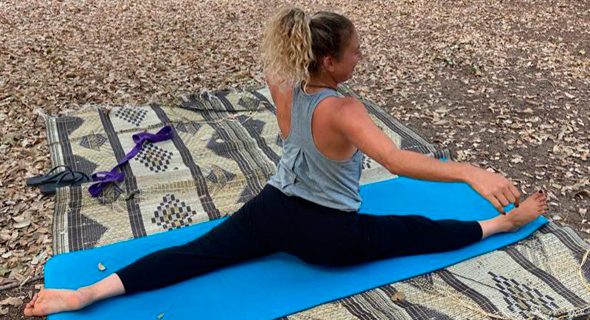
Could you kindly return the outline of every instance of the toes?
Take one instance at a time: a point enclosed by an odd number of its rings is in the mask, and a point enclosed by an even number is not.
[[[30,308],[33,307],[37,299],[37,294],[35,294],[33,298],[27,303],[26,308]]]
[[[544,205],[540,207],[538,211],[538,212],[542,213],[546,213],[548,211],[548,207]]]
[[[532,196],[535,201],[540,202],[546,202],[547,200],[546,193],[541,190],[536,192],[532,195]]]

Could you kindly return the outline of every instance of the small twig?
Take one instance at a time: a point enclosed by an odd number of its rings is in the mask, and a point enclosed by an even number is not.
[[[29,282],[33,282],[41,279],[44,277],[41,275],[39,275],[34,277],[24,280],[26,281],[20,282],[16,282],[9,284],[1,286],[0,287],[0,291],[11,289],[22,286]]]

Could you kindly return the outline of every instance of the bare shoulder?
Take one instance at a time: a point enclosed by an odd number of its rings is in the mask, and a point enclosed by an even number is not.
[[[337,117],[333,117],[336,123],[342,125],[350,122],[354,122],[368,118],[368,113],[364,105],[360,101],[355,98],[351,97],[344,97],[342,98],[333,97],[326,99],[330,106],[331,112],[338,115]]]
[[[324,99],[320,104],[326,109],[330,109],[330,111],[337,112],[340,114],[343,113],[357,112],[359,111],[366,110],[363,104],[355,98],[351,97],[340,97],[332,96]]]
[[[370,124],[372,122],[364,105],[354,97],[340,97],[332,96],[326,98],[317,106],[314,117],[317,121],[331,130],[338,132],[346,136],[350,135],[351,131],[355,131]]]
[[[345,98],[340,98],[341,102],[340,101],[342,112],[349,113],[362,112],[366,112],[366,109],[364,105],[357,99],[353,97],[343,97]]]

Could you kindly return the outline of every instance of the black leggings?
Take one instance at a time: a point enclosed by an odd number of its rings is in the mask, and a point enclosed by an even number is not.
[[[383,258],[439,252],[457,249],[481,240],[482,232],[479,222],[471,221],[443,220],[435,221],[419,216],[379,216],[346,212],[324,207],[297,197],[289,197],[270,185],[266,185],[262,191],[226,220],[202,236],[184,245],[168,248],[152,253],[117,271],[127,294],[160,288],[237,263],[279,252],[290,253],[311,264],[334,265],[349,265]]]

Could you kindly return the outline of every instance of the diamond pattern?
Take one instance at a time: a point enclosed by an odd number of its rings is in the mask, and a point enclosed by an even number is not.
[[[115,116],[136,126],[139,127],[141,123],[147,115],[147,111],[143,109],[131,107],[121,107],[115,112]]]
[[[173,153],[167,150],[165,150],[151,143],[145,143],[139,153],[134,158],[145,166],[150,170],[157,173],[166,171],[169,167],[170,161],[172,159]]]
[[[193,222],[192,217],[198,214],[192,208],[183,201],[177,200],[173,194],[168,194],[163,197],[162,201],[154,213],[154,217],[150,221],[165,229],[175,229],[192,224]]]
[[[501,275],[497,275],[492,272],[487,272],[491,275],[496,287],[497,287],[504,297],[508,309],[515,313],[519,313],[524,316],[535,310],[542,310],[542,314],[551,314],[559,310],[559,306],[555,303],[555,299],[547,295],[542,294],[538,289],[532,288],[526,284],[520,283],[514,279],[509,279]]]

